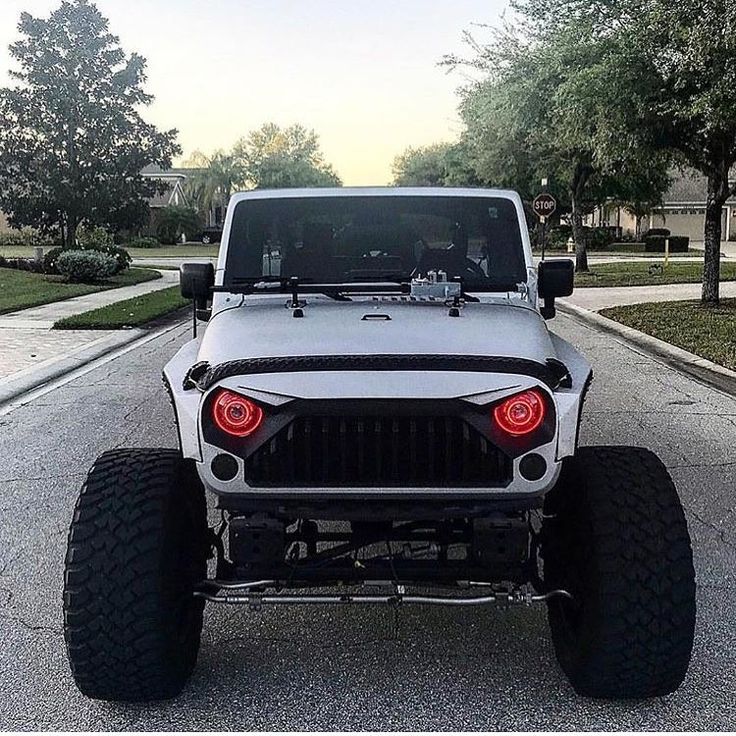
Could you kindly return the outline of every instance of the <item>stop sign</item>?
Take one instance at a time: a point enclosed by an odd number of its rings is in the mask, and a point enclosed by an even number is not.
[[[554,214],[557,208],[557,203],[555,199],[551,194],[544,193],[537,196],[532,203],[532,209],[537,216],[541,218],[549,218]]]

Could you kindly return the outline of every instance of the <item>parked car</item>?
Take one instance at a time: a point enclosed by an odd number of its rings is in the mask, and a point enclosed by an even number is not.
[[[668,694],[680,686],[690,662],[695,620],[695,585],[690,537],[680,500],[664,463],[643,447],[578,447],[583,402],[591,384],[591,365],[573,346],[547,328],[556,311],[555,299],[573,292],[573,263],[564,259],[534,263],[520,196],[492,190],[390,188],[257,192],[234,195],[216,274],[211,264],[184,264],[180,287],[207,326],[163,368],[178,430],[179,448],[114,449],[96,460],[80,492],[69,535],[63,601],[67,649],[75,681],[86,696],[110,700],[152,700],[177,696],[196,666],[205,601],[254,609],[278,605],[547,606],[556,657],[578,694],[606,698],[641,698]],[[206,493],[223,516],[208,529]]]

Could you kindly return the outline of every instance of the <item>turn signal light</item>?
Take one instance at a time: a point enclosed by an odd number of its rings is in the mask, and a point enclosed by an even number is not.
[[[544,397],[538,390],[533,389],[508,398],[495,407],[493,413],[495,422],[502,431],[513,436],[521,436],[529,434],[539,428],[543,421],[546,413],[546,405]]]
[[[229,390],[221,390],[212,405],[212,419],[218,428],[229,435],[237,437],[245,437],[254,433],[262,423],[264,417],[262,408],[249,399]]]

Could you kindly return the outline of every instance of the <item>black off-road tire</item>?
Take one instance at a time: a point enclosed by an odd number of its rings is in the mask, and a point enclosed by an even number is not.
[[[565,588],[575,599],[551,598],[548,608],[552,637],[559,663],[576,691],[581,695],[599,698],[644,698],[669,694],[681,685],[689,665],[693,643],[696,610],[695,581],[691,544],[683,509],[670,475],[658,457],[646,449],[626,447],[585,447],[565,464],[560,480],[546,500],[543,533],[544,578],[547,589]]]
[[[195,666],[202,628],[203,600],[192,595],[194,584],[205,578],[208,549],[205,493],[192,463],[183,459],[178,451],[166,449],[121,449],[102,454],[90,470],[77,501],[69,534],[64,579],[64,630],[72,673],[81,692],[92,698],[115,701],[143,701],[167,699],[179,695]]]

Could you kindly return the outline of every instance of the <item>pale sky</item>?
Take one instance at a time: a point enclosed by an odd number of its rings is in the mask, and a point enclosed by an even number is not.
[[[462,77],[436,65],[444,53],[465,52],[460,34],[474,23],[494,23],[505,9],[505,0],[186,0],[96,0],[127,52],[136,51],[148,59],[148,91],[157,97],[143,115],[161,128],[177,127],[185,158],[198,148],[206,153],[229,146],[242,135],[269,120],[285,126],[297,121],[319,132],[326,157],[349,186],[388,183],[392,159],[406,147],[456,139],[459,129],[456,88],[462,84]],[[17,23],[22,10],[45,17],[60,0],[0,0],[0,85],[6,85],[10,59],[6,46],[17,37]]]

